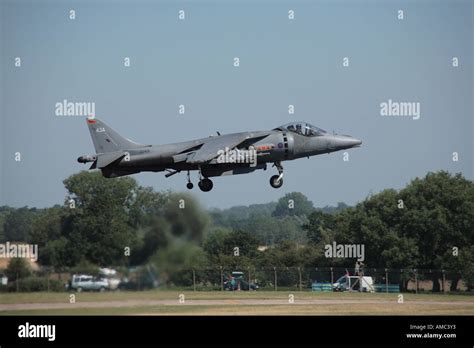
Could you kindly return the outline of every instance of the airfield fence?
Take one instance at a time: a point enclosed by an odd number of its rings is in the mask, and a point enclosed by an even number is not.
[[[117,273],[114,277],[120,280],[120,289],[136,291],[154,289],[177,289],[185,291],[224,291],[229,289],[229,283],[233,272],[242,272],[236,282],[239,290],[248,290],[250,283],[252,290],[256,284],[259,290],[268,291],[332,291],[331,285],[335,283],[346,274],[354,275],[354,268],[328,267],[287,267],[283,266],[273,267],[228,267],[220,266],[201,268],[158,268],[149,265],[132,268],[122,267],[116,267]],[[363,275],[372,277],[376,292],[411,292],[415,293],[426,292],[460,292],[474,294],[473,287],[463,280],[460,272],[451,270],[364,268]],[[33,279],[25,279],[10,283],[8,287],[0,285],[0,291],[63,291],[74,273],[80,273],[76,270],[68,269],[56,270],[49,268],[42,268]],[[88,272],[79,272],[86,275]]]
[[[318,284],[330,285],[346,274],[354,275],[354,269],[329,267],[256,267],[232,268],[220,266],[192,269],[173,268],[169,269],[158,269],[151,267],[142,267],[134,269],[129,269],[125,275],[127,282],[123,283],[125,289],[138,290],[152,288],[179,288],[185,290],[199,291],[224,290],[228,289],[226,282],[231,280],[232,272],[243,272],[238,282],[242,290],[247,290],[248,284],[257,285],[259,289],[270,291],[303,291],[313,290],[318,291]],[[363,269],[364,276],[372,276],[376,291],[385,292],[426,292],[430,291],[443,292],[468,290],[459,272],[443,270],[389,269],[388,269],[367,268]]]
[[[196,291],[205,290],[226,290],[225,284],[231,277],[233,272],[238,271],[243,273],[243,279],[242,290],[247,290],[247,284],[258,285],[259,289],[266,291],[322,291],[342,277],[347,274],[354,275],[354,269],[329,267],[295,267],[227,268],[218,266],[213,268],[199,269],[162,270],[158,274],[158,287],[169,288],[179,287],[183,289]],[[389,269],[364,268],[363,275],[372,277],[377,292],[433,292],[468,291],[468,286],[462,279],[460,272],[447,270]]]

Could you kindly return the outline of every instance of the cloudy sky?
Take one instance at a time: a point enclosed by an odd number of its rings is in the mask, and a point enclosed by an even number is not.
[[[270,129],[293,120],[304,120],[329,131],[352,135],[364,141],[361,148],[349,150],[349,161],[344,162],[342,152],[285,162],[285,183],[278,191],[267,183],[275,168],[248,175],[216,178],[212,192],[204,193],[196,189],[192,192],[209,208],[273,201],[290,191],[303,191],[317,206],[332,205],[339,201],[353,204],[385,188],[401,188],[414,178],[441,169],[473,178],[473,1],[173,1],[24,1],[0,0],[0,184],[0,204],[44,207],[63,202],[66,193],[62,182],[67,176],[88,168],[76,162],[77,156],[93,153],[93,146],[83,117],[60,117],[55,115],[55,104],[64,100],[95,103],[96,115],[123,135],[140,143],[163,144],[203,137],[216,133]],[[152,186],[157,190],[185,191],[186,175],[180,174],[166,179],[162,173],[143,173],[134,176],[140,184]],[[420,118],[380,116],[380,104],[389,101],[420,103]],[[185,105],[185,114],[178,114],[179,104]],[[295,105],[295,114],[288,114],[289,104]],[[124,57],[130,57],[130,67],[124,67]],[[233,66],[235,56],[240,58],[240,67]],[[184,10],[185,20],[178,19],[180,9]],[[459,160],[453,162],[453,152],[458,152]],[[16,152],[21,153],[21,161],[15,161]],[[294,11],[294,19],[287,18],[290,10]],[[344,57],[348,58],[349,66],[343,66]]]

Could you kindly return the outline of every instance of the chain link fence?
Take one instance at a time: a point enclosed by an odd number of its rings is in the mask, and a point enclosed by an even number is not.
[[[149,267],[142,267],[126,270],[125,274],[121,274],[121,289],[138,290],[157,288],[178,288],[183,290],[202,291],[247,290],[280,291],[332,291],[332,285],[342,281],[346,275],[355,276],[354,272],[346,268],[320,267],[309,268],[305,267],[266,267],[228,268],[221,266],[215,266],[202,269],[164,269],[160,270]],[[462,280],[460,272],[443,270],[386,269],[369,268],[362,271],[364,276],[372,278],[374,292],[438,292],[465,291],[469,290],[466,283]]]
[[[432,292],[457,292],[474,293],[468,283],[463,280],[460,272],[448,270],[385,269],[365,268],[361,274],[355,276],[354,269],[335,267],[286,267],[282,266],[234,268],[219,266],[203,268],[181,268],[159,269],[148,265],[133,268],[119,267],[115,268],[113,274],[79,272],[75,269],[68,269],[56,270],[48,268],[43,268],[35,276],[24,279],[20,279],[0,284],[0,291],[18,292],[25,291],[54,291],[77,290],[81,287],[85,290],[127,290],[136,291],[154,289],[177,289],[185,291],[232,291],[236,290],[283,291],[333,291],[335,286],[342,283],[347,275],[353,279],[354,284],[359,276],[370,277],[371,291],[376,292],[411,292],[415,293]],[[87,288],[95,283],[99,284],[100,288]],[[350,290],[358,289],[351,286]]]

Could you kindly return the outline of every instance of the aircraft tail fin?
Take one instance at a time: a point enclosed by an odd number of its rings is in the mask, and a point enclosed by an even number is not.
[[[114,152],[133,149],[145,146],[134,142],[128,139],[123,137],[103,122],[96,118],[92,119],[88,118],[87,121],[88,126],[92,139],[96,152],[97,153],[105,153]]]

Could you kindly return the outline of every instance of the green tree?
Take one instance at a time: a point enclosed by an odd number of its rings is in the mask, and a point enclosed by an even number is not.
[[[230,255],[235,255],[235,253],[238,253],[238,258],[243,256],[251,258],[255,257],[258,252],[258,242],[256,238],[250,233],[245,231],[233,231],[228,234],[224,240],[223,246],[224,248],[223,253]]]
[[[44,209],[38,212],[31,221],[31,230],[29,233],[30,237],[29,239],[31,243],[36,244],[42,249],[48,242],[57,239],[61,236],[62,220],[64,213],[65,208],[57,205],[51,208]]]
[[[155,217],[163,213],[165,205],[169,201],[171,194],[170,192],[156,192],[150,187],[136,186],[133,191],[133,199],[128,208],[129,221],[130,225],[137,228],[141,226],[146,226],[152,223]]]
[[[247,268],[256,264],[256,260],[259,256],[258,245],[258,241],[251,233],[244,231],[228,231],[220,229],[209,234],[204,241],[204,250],[206,253],[210,266],[222,266],[230,268]]]
[[[309,219],[308,223],[303,226],[307,234],[309,242],[315,245],[326,239],[325,236],[332,235],[335,228],[335,220],[333,215],[325,213],[319,210],[317,210],[309,215]]]
[[[224,254],[226,252],[225,247],[225,241],[228,237],[232,230],[222,228],[218,228],[207,235],[203,243],[203,249],[208,255],[215,256],[220,254]]]
[[[76,260],[82,259],[78,253],[76,256],[74,247],[66,237],[62,236],[57,239],[51,240],[46,243],[43,247],[39,247],[41,251],[39,254],[39,263],[43,265],[51,266],[58,271],[64,270],[67,266],[71,266],[75,264]]]
[[[278,200],[277,204],[273,213],[273,216],[281,217],[284,216],[299,216],[301,217],[310,215],[314,211],[314,207],[312,202],[308,200],[306,196],[299,192],[293,192],[287,194]]]
[[[460,269],[464,280],[469,290],[472,291],[474,288],[474,246],[471,246],[464,248],[460,251],[459,257],[461,265],[462,265]]]
[[[403,215],[400,220],[399,230],[401,235],[416,239],[419,255],[418,268],[433,269],[439,269],[443,267],[443,255],[453,247],[457,247],[474,244],[474,185],[472,181],[463,178],[461,174],[453,175],[445,171],[429,173],[422,179],[416,178],[405,188],[400,191],[400,197],[404,203]],[[433,291],[440,291],[437,275],[433,275]]]
[[[442,268],[446,271],[448,279],[451,280],[451,291],[456,291],[459,282],[462,278],[466,282],[467,286],[471,291],[474,287],[474,246],[470,245],[466,245],[459,248],[455,247],[451,250],[447,250],[442,257]]]
[[[7,206],[1,206],[0,209],[0,242],[4,242],[8,239],[6,239],[5,231],[4,226],[5,228],[5,221],[7,217],[11,212],[11,211],[15,209],[12,208]]]
[[[25,259],[21,258],[13,258],[11,259],[10,259],[9,263],[5,271],[5,274],[9,280],[10,281],[15,281],[19,279],[25,278],[31,275],[31,271],[30,267]]]
[[[21,208],[12,210],[6,217],[4,223],[4,232],[5,240],[12,242],[28,242],[30,235],[31,231],[32,221],[34,217],[37,212],[36,208],[21,207]]]
[[[389,189],[368,197],[353,208],[346,208],[332,215],[316,212],[310,215],[309,222],[305,226],[310,243],[317,248],[323,248],[325,243],[363,244],[365,248],[365,262],[367,266],[381,268],[397,268],[438,269],[447,268],[463,270],[463,277],[470,280],[470,273],[463,264],[470,265],[470,251],[463,246],[472,246],[474,242],[474,184],[459,174],[453,175],[442,171],[435,173],[429,173],[423,178],[416,178],[400,191]],[[439,272],[430,272],[433,283],[433,291],[439,291]],[[333,265],[350,265],[354,260],[332,260]],[[458,258],[454,258],[452,250],[457,246],[460,250]]]
[[[71,266],[86,260],[97,265],[104,266],[124,262],[124,254],[125,248],[132,248],[137,242],[137,236],[133,227],[137,222],[138,218],[133,214],[135,220],[131,221],[129,213],[136,202],[136,198],[140,196],[140,189],[135,180],[129,177],[113,179],[104,178],[99,172],[81,172],[71,176],[64,181],[65,186],[68,191],[66,203],[73,199],[75,203],[75,208],[69,209],[65,224],[65,236],[70,244],[66,247],[70,253],[70,258],[64,261]]]

